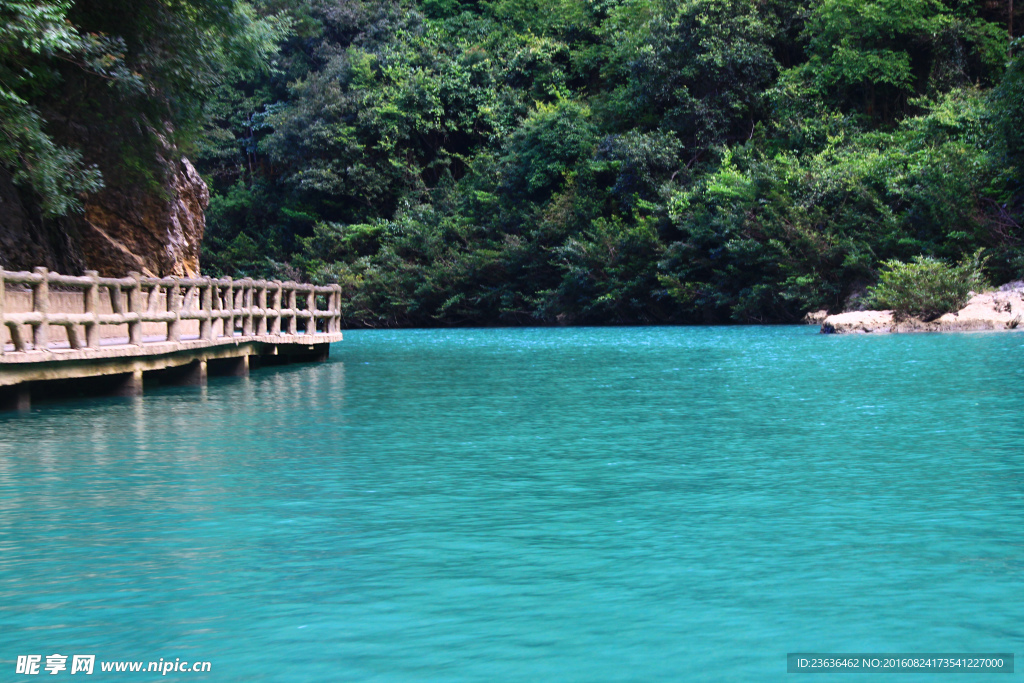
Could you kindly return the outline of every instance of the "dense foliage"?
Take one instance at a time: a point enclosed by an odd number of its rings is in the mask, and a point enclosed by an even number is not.
[[[100,189],[106,180],[159,185],[157,156],[178,145],[189,146],[202,129],[205,103],[214,88],[246,70],[252,73],[266,65],[288,27],[275,17],[260,17],[251,6],[241,1],[195,0],[0,0],[0,162],[23,188],[33,194],[45,216],[58,216],[81,209],[82,194]]]
[[[1008,3],[988,0],[303,0],[147,0],[124,12],[123,0],[0,1],[7,25],[0,44],[0,163],[29,158],[24,177],[58,211],[72,209],[78,192],[87,191],[116,168],[133,168],[138,136],[118,134],[117,164],[82,156],[56,121],[72,110],[98,131],[158,130],[165,121],[186,141],[213,191],[202,267],[210,273],[301,278],[342,284],[349,325],[398,325],[796,321],[809,310],[854,306],[889,261],[926,257],[955,262],[982,248],[990,280],[1004,281],[1024,275],[1024,63],[1010,52]]]
[[[981,251],[955,265],[950,265],[934,257],[916,256],[910,264],[894,260],[885,262],[877,284],[868,290],[868,300],[874,307],[885,310],[891,309],[897,320],[913,316],[926,321],[934,320],[946,313],[958,310],[967,303],[972,291],[979,291],[986,286],[982,270]]]

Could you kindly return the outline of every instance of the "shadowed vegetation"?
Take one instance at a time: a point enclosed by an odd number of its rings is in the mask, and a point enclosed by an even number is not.
[[[20,15],[30,34],[35,20],[50,41],[23,42],[9,29],[0,48],[1,116],[0,162],[15,169],[19,155],[40,160],[22,175],[55,212],[75,210],[77,193],[92,190],[105,174],[136,168],[134,134],[124,137],[115,162],[80,155],[74,136],[57,125],[53,92],[74,93],[97,129],[152,130],[169,120],[213,190],[202,266],[211,274],[292,277],[342,285],[350,325],[577,324],[793,322],[812,309],[840,310],[874,284],[891,260],[938,259],[953,263],[982,250],[991,282],[1022,276],[1024,65],[1010,53],[1008,3],[962,0],[423,0],[255,0],[250,3],[153,3],[127,13],[99,0],[53,5],[53,17]],[[16,79],[22,63],[47,65],[35,86]],[[110,81],[104,97],[82,93],[102,76]]]

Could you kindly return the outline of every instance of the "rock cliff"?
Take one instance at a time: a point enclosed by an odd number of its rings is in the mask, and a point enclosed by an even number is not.
[[[118,277],[134,270],[150,276],[191,276],[199,274],[199,251],[205,227],[205,210],[209,203],[209,191],[189,160],[181,158],[177,161],[160,160],[164,181],[159,189],[111,186],[87,199],[83,214],[48,220],[39,215],[28,197],[10,182],[10,176],[0,168],[0,268],[27,270],[42,265],[63,273],[76,274],[86,269],[97,269],[101,275]]]

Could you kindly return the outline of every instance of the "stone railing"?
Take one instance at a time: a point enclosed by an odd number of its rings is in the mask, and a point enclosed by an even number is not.
[[[307,285],[291,282],[202,278],[150,278],[134,273],[125,278],[104,278],[89,270],[84,276],[68,276],[49,272],[46,268],[37,268],[32,272],[0,271],[0,329],[7,327],[8,334],[0,336],[0,355],[4,354],[4,338],[8,336],[15,353],[48,350],[55,348],[88,349],[100,347],[102,342],[138,345],[154,342],[181,342],[185,325],[189,327],[193,339],[219,344],[240,337],[333,333],[341,330],[340,287]],[[106,333],[111,326],[121,330],[119,334]],[[11,305],[19,295],[22,307]]]

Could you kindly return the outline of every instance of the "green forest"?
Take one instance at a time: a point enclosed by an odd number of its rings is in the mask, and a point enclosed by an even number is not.
[[[153,183],[149,159],[170,138],[195,164],[212,192],[201,261],[204,274],[297,279],[341,285],[347,326],[793,323],[810,311],[855,308],[886,262],[928,257],[956,263],[982,251],[987,279],[996,284],[1024,277],[1024,41],[1013,42],[1014,7],[1006,0],[168,0],[0,0],[0,162],[49,217],[81,211],[82,197],[109,182]]]

